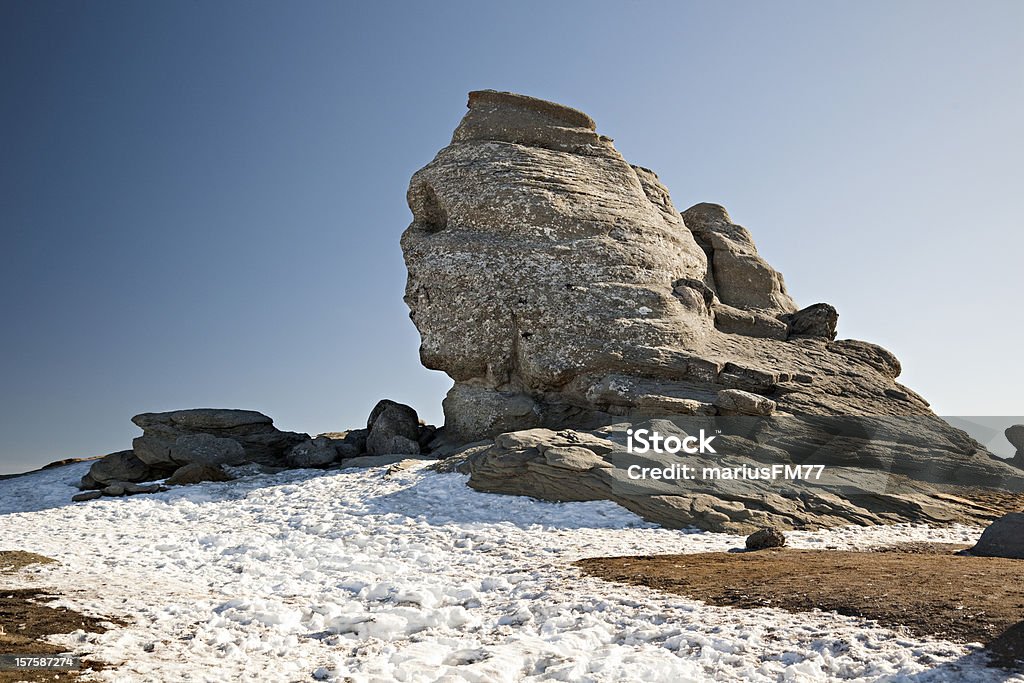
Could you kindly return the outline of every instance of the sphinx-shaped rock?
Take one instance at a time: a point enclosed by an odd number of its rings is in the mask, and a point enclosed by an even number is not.
[[[447,147],[413,177],[407,194],[414,221],[401,237],[409,274],[405,298],[421,338],[420,356],[424,366],[446,372],[456,383],[444,401],[446,439],[466,441],[531,427],[591,427],[658,411],[685,414],[714,413],[714,401],[723,388],[752,392],[773,400],[782,413],[928,414],[927,402],[894,381],[900,365],[887,351],[863,342],[834,342],[837,313],[825,303],[800,310],[788,294],[782,276],[759,255],[749,230],[734,223],[722,206],[704,203],[679,213],[653,171],[627,163],[589,117],[574,109],[517,94],[483,91],[469,94],[469,110]]]
[[[444,437],[477,489],[560,500],[612,499],[663,525],[735,530],[771,523],[785,528],[825,524],[988,519],[1002,503],[972,507],[965,485],[1023,490],[1024,477],[964,434],[933,415],[925,399],[895,381],[902,367],[893,354],[867,341],[835,340],[838,312],[826,303],[800,308],[788,294],[782,276],[758,254],[751,234],[717,204],[698,204],[680,214],[654,171],[629,164],[586,114],[561,105],[511,93],[470,92],[468,110],[448,146],[412,177],[407,197],[414,219],[401,238],[408,275],[405,300],[421,337],[420,357],[426,367],[446,372],[455,382],[444,402]],[[827,486],[792,484],[772,492],[760,484],[635,484],[624,478],[621,458],[607,467],[593,448],[580,444],[605,428],[623,430],[648,420],[670,420],[679,429],[735,429],[736,420],[757,420],[747,434],[733,438],[729,457],[745,458],[745,465],[816,463],[837,469]],[[821,423],[820,417],[873,416],[868,421]],[[541,433],[543,444],[523,444]]]

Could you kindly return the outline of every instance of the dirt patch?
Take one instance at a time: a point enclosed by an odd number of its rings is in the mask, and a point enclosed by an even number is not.
[[[582,560],[576,563],[585,572],[607,580],[639,585],[688,596],[715,605],[745,608],[774,607],[797,613],[818,610],[874,620],[886,627],[903,628],[916,635],[964,643],[979,642],[987,645],[992,665],[1024,669],[1024,561],[957,554],[964,546],[941,544],[914,544],[863,552],[820,550],[776,549],[754,552],[596,558]]]
[[[80,629],[93,633],[104,633],[107,629],[103,624],[112,620],[89,617],[69,609],[45,604],[59,597],[43,589],[9,589],[0,579],[0,654],[15,654],[53,656],[67,653],[64,648],[46,642],[46,636],[69,633]],[[0,683],[48,681],[74,681],[79,677],[77,671],[20,670],[0,670]],[[30,564],[51,563],[56,561],[37,554],[19,551],[0,551],[0,577],[11,574]],[[82,668],[96,670],[104,668],[100,662],[83,661]]]
[[[0,550],[0,574],[7,574],[16,572],[27,566],[34,564],[45,564],[57,562],[51,558],[29,552],[13,550]]]

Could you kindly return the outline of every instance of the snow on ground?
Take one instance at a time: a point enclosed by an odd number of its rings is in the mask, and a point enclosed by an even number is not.
[[[747,681],[1002,681],[1007,674],[985,668],[977,651],[952,643],[917,639],[850,618],[825,613],[791,614],[772,609],[745,610],[707,606],[697,601],[582,576],[570,563],[587,556],[716,551],[742,546],[741,536],[661,530],[609,502],[555,504],[473,492],[459,475],[433,473],[420,468],[387,476],[386,469],[250,474],[232,482],[178,488],[161,494],[69,504],[74,484],[90,465],[85,463],[0,482],[0,548],[28,550],[56,558],[62,564],[31,567],[16,579],[26,585],[52,586],[67,594],[61,603],[90,614],[124,617],[130,624],[100,635],[79,633],[55,638],[114,666],[91,680],[144,681],[660,681],[742,680]],[[903,525],[789,534],[793,546],[858,548],[909,540],[973,543],[981,530],[962,527],[934,529]]]

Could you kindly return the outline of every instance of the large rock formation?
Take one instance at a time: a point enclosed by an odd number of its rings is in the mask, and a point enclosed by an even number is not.
[[[469,94],[469,109],[448,146],[412,178],[407,197],[414,219],[401,238],[409,274],[405,299],[422,340],[420,354],[424,366],[446,372],[455,382],[444,402],[444,438],[452,445],[503,436],[465,462],[472,486],[554,499],[629,498],[611,490],[618,466],[593,460],[609,452],[562,452],[573,445],[549,431],[546,443],[512,448],[513,431],[572,429],[576,439],[601,438],[588,430],[658,418],[698,420],[740,415],[792,417],[785,425],[767,419],[759,436],[734,445],[756,462],[769,442],[780,461],[803,462],[804,441],[846,439],[847,448],[815,450],[820,461],[870,472],[897,471],[910,482],[911,502],[885,499],[887,478],[857,488],[865,497],[852,507],[834,503],[844,492],[789,491],[802,501],[776,514],[754,500],[765,491],[680,484],[670,491],[639,493],[647,503],[630,507],[660,521],[711,525],[698,510],[711,510],[721,526],[744,520],[743,513],[720,513],[715,506],[767,512],[783,519],[756,519],[758,524],[931,519],[920,502],[948,483],[1022,488],[1021,473],[992,458],[980,445],[932,415],[925,400],[897,382],[901,364],[889,351],[864,341],[835,340],[838,312],[826,303],[800,309],[788,294],[782,276],[758,254],[749,230],[734,223],[722,206],[700,203],[680,214],[653,171],[627,163],[587,115],[568,107],[515,94],[483,91]],[[904,418],[900,425],[823,427],[807,418],[848,415]],[[668,516],[650,512],[668,496]],[[932,510],[940,518],[956,514]]]
[[[446,372],[456,382],[444,403],[447,437],[468,440],[531,427],[597,426],[622,417],[711,412],[719,390],[733,388],[769,396],[783,412],[819,414],[928,414],[927,402],[895,381],[901,366],[890,352],[863,341],[834,341],[835,309],[822,303],[800,312],[786,291],[782,276],[758,255],[749,231],[733,222],[723,207],[700,203],[680,215],[654,172],[628,164],[583,112],[520,95],[487,91],[470,93],[469,110],[448,146],[413,176],[407,196],[414,220],[401,239],[409,275],[405,298],[422,339],[420,353],[424,366]]]

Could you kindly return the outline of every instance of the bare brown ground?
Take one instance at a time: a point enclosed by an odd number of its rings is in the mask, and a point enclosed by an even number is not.
[[[65,649],[47,642],[45,638],[51,635],[69,633],[79,629],[94,633],[101,633],[107,630],[102,624],[105,620],[89,617],[62,607],[54,607],[44,603],[56,597],[43,589],[9,589],[3,579],[29,565],[51,563],[55,560],[37,554],[20,551],[0,551],[0,654],[17,654],[51,656],[68,653]],[[72,671],[23,670],[0,670],[0,683],[50,681],[63,682],[77,680],[79,673]],[[83,668],[102,669],[102,664],[83,661]]]
[[[585,572],[606,580],[638,585],[679,594],[715,605],[743,608],[776,607],[792,612],[820,610],[869,619],[889,628],[903,628],[915,635],[968,643],[985,643],[992,665],[1021,670],[1024,664],[1024,561],[957,554],[964,546],[916,543],[870,552],[781,549],[750,552],[596,558],[582,560],[576,563]]]

